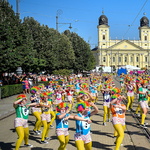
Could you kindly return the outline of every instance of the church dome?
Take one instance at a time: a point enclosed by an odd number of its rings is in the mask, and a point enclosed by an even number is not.
[[[99,18],[99,25],[108,25],[108,19],[105,15],[101,15]]]
[[[140,27],[147,26],[149,27],[149,19],[145,16],[143,16],[140,20]]]

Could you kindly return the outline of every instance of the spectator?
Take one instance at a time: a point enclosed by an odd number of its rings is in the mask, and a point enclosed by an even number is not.
[[[27,79],[27,78],[26,76],[24,83],[25,82],[26,87],[26,91],[29,95],[30,92],[29,83]]]
[[[23,78],[22,80],[23,90],[23,94],[26,94],[27,92],[25,82]]]
[[[33,77],[29,76],[28,76],[29,88],[31,89],[33,86]]]
[[[2,77],[0,77],[0,86],[4,85],[3,84]]]

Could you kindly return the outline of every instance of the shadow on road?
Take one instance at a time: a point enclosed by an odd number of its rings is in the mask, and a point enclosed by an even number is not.
[[[16,143],[14,142],[8,143],[0,142],[0,149],[3,150],[13,150],[15,148],[12,144]]]

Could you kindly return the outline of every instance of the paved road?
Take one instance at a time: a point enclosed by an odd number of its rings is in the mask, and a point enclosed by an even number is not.
[[[99,94],[99,96],[98,100],[99,104],[97,105],[99,109],[99,113],[96,115],[92,117],[92,126],[91,124],[92,138],[93,142],[92,143],[92,150],[96,150],[103,149],[110,150],[115,149],[113,134],[114,134],[114,129],[111,122],[106,122],[108,126],[103,126],[103,105],[102,94]],[[127,112],[126,115],[126,122],[127,124],[125,132],[125,136],[123,142],[123,146],[119,148],[121,149],[119,150],[134,150],[135,148],[141,150],[149,150],[150,145],[145,136],[142,132],[129,112]],[[15,144],[17,140],[18,137],[16,131],[15,133],[14,124],[15,114],[14,114],[0,121],[0,149],[5,150],[14,150],[15,148]],[[20,148],[20,150],[50,150],[57,150],[59,145],[59,142],[55,134],[55,128],[49,130],[49,137],[53,138],[49,142],[49,143],[44,145],[40,143],[41,139],[41,135],[38,136],[33,134],[32,130],[33,130],[35,122],[35,118],[31,115],[29,115],[29,122],[28,120],[29,128],[30,132],[29,143],[34,145],[34,147],[32,148],[27,148],[23,147],[24,143],[24,141],[22,144]],[[67,150],[76,150],[74,138],[75,128],[75,121],[71,120],[69,120],[69,128],[70,140],[67,146]],[[12,106],[12,101],[10,106],[10,103],[9,106],[9,110],[14,108]],[[119,84],[115,81],[116,85],[119,86]],[[75,109],[73,115],[75,115]],[[5,109],[6,107],[6,103],[5,102]],[[9,111],[6,109],[6,113],[7,112]],[[1,102],[0,104],[0,109],[1,107]],[[55,122],[53,124],[55,127]],[[13,97],[12,100],[14,99]]]

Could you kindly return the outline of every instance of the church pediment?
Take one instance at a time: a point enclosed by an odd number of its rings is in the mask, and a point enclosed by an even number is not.
[[[109,49],[116,50],[116,49],[125,50],[145,50],[139,46],[138,46],[135,44],[127,40],[122,40],[122,41],[118,43],[113,45],[114,46],[109,47]]]

